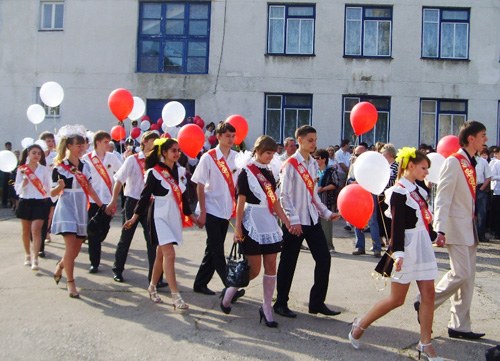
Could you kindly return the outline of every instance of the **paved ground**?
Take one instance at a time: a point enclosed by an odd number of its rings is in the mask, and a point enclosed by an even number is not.
[[[258,309],[262,294],[260,277],[251,283],[244,298],[234,306],[231,315],[224,315],[219,308],[217,296],[205,296],[192,293],[191,286],[204,249],[204,230],[190,230],[185,233],[184,244],[178,248],[177,273],[184,299],[192,306],[188,312],[175,311],[169,304],[158,305],[151,303],[147,294],[145,243],[139,231],[133,242],[124,276],[127,282],[122,284],[113,282],[111,268],[115,246],[119,237],[119,218],[115,217],[110,234],[103,245],[103,260],[100,273],[93,275],[87,273],[88,261],[86,244],[77,260],[76,281],[82,296],[80,300],[69,299],[64,280],[57,287],[51,277],[56,261],[63,253],[62,237],[56,236],[46,245],[47,258],[41,260],[41,269],[37,274],[24,266],[19,223],[9,210],[0,210],[0,252],[2,259],[0,270],[0,360],[286,360],[400,360],[417,359],[415,345],[418,340],[418,326],[412,305],[416,287],[411,287],[407,304],[378,321],[365,334],[361,351],[353,350],[346,337],[353,317],[366,312],[373,303],[388,293],[388,289],[378,291],[383,285],[374,281],[370,275],[376,261],[371,255],[352,257],[352,234],[343,230],[342,223],[336,223],[334,242],[339,252],[333,259],[327,303],[343,313],[332,319],[307,314],[307,300],[313,273],[313,259],[307,251],[301,252],[291,295],[290,308],[299,313],[298,319],[291,320],[276,316],[280,328],[270,329],[258,323]],[[485,349],[500,343],[500,241],[480,245],[478,253],[478,271],[472,313],[474,330],[486,332],[487,336],[478,343],[452,339],[447,337],[448,306],[444,306],[436,311],[434,327],[434,343],[440,354],[450,360],[484,360]],[[441,249],[437,253],[441,273],[448,268],[447,252]],[[209,286],[215,290],[222,290],[221,281],[215,278]],[[170,300],[169,295],[162,290],[163,300]]]

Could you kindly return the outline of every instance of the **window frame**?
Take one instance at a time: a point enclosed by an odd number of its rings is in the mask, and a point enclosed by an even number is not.
[[[159,2],[151,1],[139,1],[139,7],[137,41],[136,50],[137,48],[136,73],[168,74],[191,75],[203,75],[209,73],[210,38],[211,30],[211,14],[212,10],[210,1],[193,1],[163,1]],[[144,4],[161,5],[160,28],[160,32],[156,34],[143,34],[143,21],[148,18],[144,18]],[[176,5],[184,5],[183,30],[183,34],[170,35],[166,33],[167,17],[167,6],[173,6]],[[207,6],[207,18],[202,20],[207,22],[207,30],[206,35],[189,35],[190,23],[200,20],[198,19],[190,19],[191,5],[203,5]],[[183,44],[182,55],[182,65],[179,71],[165,71],[165,60],[169,58],[166,53],[166,44],[175,42],[179,42]],[[141,62],[145,57],[143,56],[142,49],[145,42],[155,42],[159,44],[158,57],[156,67],[156,71],[149,70],[144,70]],[[204,56],[189,56],[189,46],[196,43],[204,43],[205,47],[205,52]],[[204,58],[204,71],[188,71],[189,64],[189,60],[195,58]]]
[[[378,140],[386,143],[390,142],[391,108],[391,103],[392,99],[391,96],[373,96],[369,95],[349,94],[343,94],[342,97],[342,110],[341,139],[346,139],[350,137],[345,131],[347,126],[351,127],[353,141],[357,138],[350,122],[350,114],[351,110],[346,111],[346,99],[356,99],[358,100],[356,104],[360,102],[368,102],[372,103],[372,101],[384,100],[388,102],[388,107],[381,109],[377,108],[378,114],[383,113],[387,114],[386,139],[379,140],[373,139],[375,141],[366,142],[370,145],[375,144]],[[366,141],[365,137],[373,131],[376,136],[377,125],[379,121],[378,119],[377,122],[372,130],[363,134],[359,135],[359,142]],[[349,117],[346,116],[349,114]]]
[[[281,97],[280,115],[279,128],[279,139],[275,139],[277,143],[282,143],[285,138],[290,135],[285,134],[285,110],[289,109],[300,110],[309,110],[309,118],[308,125],[312,125],[313,109],[313,94],[303,93],[264,93],[264,115],[263,130],[263,134],[269,135],[267,131],[268,125],[269,120],[267,114],[269,110],[277,110],[277,108],[269,108],[268,105],[270,96],[277,96]],[[287,96],[300,97],[305,97],[309,98],[310,107],[294,104],[287,104],[286,99]],[[295,130],[298,126],[298,120],[297,120]]]
[[[64,24],[65,2],[62,0],[54,0],[52,1],[40,1],[40,10],[39,15],[40,13],[39,24],[39,31],[64,31]],[[51,27],[44,27],[45,5],[51,5]],[[62,6],[62,16],[61,23],[62,21],[61,27],[56,27],[56,6]]]
[[[435,98],[420,98],[419,105],[419,126],[418,143],[420,144],[425,141],[422,138],[422,122],[423,118],[422,101],[436,101],[436,109],[434,123],[434,143],[430,144],[435,148],[440,139],[439,134],[440,129],[439,124],[441,115],[448,115],[455,116],[460,115],[464,116],[464,121],[468,120],[468,100],[464,99],[457,99]],[[465,108],[464,112],[460,111],[441,110],[441,103],[445,102],[450,103],[463,103]]]
[[[268,3],[267,24],[266,55],[271,56],[299,56],[306,57],[315,56],[315,43],[316,11],[316,4],[312,3]],[[312,20],[312,31],[311,38],[312,49],[310,53],[289,53],[287,48],[288,42],[288,25],[290,19]],[[270,52],[271,44],[271,7],[284,7],[283,40],[283,52]],[[288,8],[312,8],[313,12],[312,16],[298,15],[288,15]]]
[[[423,6],[422,11],[421,43],[421,59],[438,60],[465,61],[470,61],[470,36],[471,14],[471,8],[445,7]],[[442,55],[443,39],[443,32],[442,27],[443,23],[462,24],[467,24],[467,38],[465,46],[466,46],[466,57],[448,57]],[[438,10],[438,33],[436,37],[437,45],[436,43],[437,51],[437,55],[435,56],[424,55],[424,42],[425,38],[424,33],[425,18],[424,14],[426,10]],[[447,20],[443,19],[443,11],[459,11],[467,13],[467,20]]]
[[[347,58],[364,58],[387,59],[392,59],[392,45],[393,23],[394,14],[392,5],[370,5],[350,4],[346,4],[344,8],[344,37],[343,56]],[[390,26],[389,42],[388,46],[389,48],[388,55],[365,55],[365,33],[366,23],[370,21],[377,21],[377,23],[381,21],[388,21]],[[347,54],[347,37],[348,36],[347,29],[348,24],[347,12],[350,8],[355,9],[361,9],[361,29],[359,39],[360,54]],[[378,16],[369,17],[364,13],[370,9],[385,9],[390,10],[390,18]]]

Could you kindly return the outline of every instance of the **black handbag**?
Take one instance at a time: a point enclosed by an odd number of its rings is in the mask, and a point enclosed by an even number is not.
[[[229,256],[227,259],[226,274],[226,287],[246,287],[249,283],[249,272],[250,268],[247,259],[241,253],[239,243],[233,243]]]
[[[375,272],[379,273],[382,277],[391,277],[392,272],[394,264],[394,257],[393,259],[391,248],[390,250],[390,246],[388,249],[383,255],[378,263],[375,268]]]

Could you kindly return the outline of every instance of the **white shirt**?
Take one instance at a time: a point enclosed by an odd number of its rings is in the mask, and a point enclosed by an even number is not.
[[[318,195],[317,188],[317,180],[315,183],[313,193],[314,199],[313,199],[302,178],[298,172],[291,164],[287,163],[281,172],[280,177],[281,184],[280,189],[280,201],[282,206],[292,225],[300,224],[303,225],[311,225],[311,218],[314,226],[318,221],[319,215],[326,219],[330,218],[332,213],[321,201]],[[292,157],[296,158],[299,163],[303,165],[315,181],[319,166],[316,160],[311,157],[307,163],[298,150]]]
[[[114,176],[114,180],[119,182],[125,185],[124,190],[124,196],[139,200],[142,192],[144,188],[144,179],[143,170],[139,164],[137,157],[140,159],[145,159],[145,154],[141,151],[137,155],[132,155],[126,158],[120,169],[116,172]]]
[[[500,161],[496,160],[495,162],[491,161],[489,165],[491,172],[491,179],[492,179],[491,183],[491,187],[493,191],[493,195],[500,195]]]
[[[46,157],[46,162],[47,166],[49,166],[52,170],[54,167],[54,160],[57,155],[57,152],[55,151],[51,151]]]
[[[52,171],[49,167],[38,164],[37,168],[35,169],[34,174],[39,178],[42,183],[43,187],[47,194],[46,196],[43,196],[38,189],[34,185],[30,180],[23,188],[24,179],[28,176],[18,168],[15,181],[14,188],[19,197],[25,199],[43,199],[47,198],[50,194],[52,183]]]
[[[91,157],[97,157],[95,150],[90,153],[85,154],[82,158],[89,166],[91,173],[91,179],[90,183],[97,194],[99,198],[104,204],[108,204],[111,200],[112,196],[112,191],[114,183],[114,177],[115,173],[119,170],[121,166],[121,162],[114,154],[110,152],[106,152],[104,158],[101,162],[107,172],[109,178],[111,182],[111,191],[106,183],[103,178],[98,172],[95,166],[92,162]],[[90,197],[91,204],[96,202]]]
[[[476,184],[483,184],[486,180],[487,179],[491,177],[491,170],[489,166],[487,161],[483,158],[479,156],[475,157],[477,163],[475,168],[476,172]]]
[[[340,149],[336,151],[335,155],[335,159],[339,164],[341,163],[345,164],[348,169],[350,165],[351,152],[350,154],[347,150],[345,153],[342,149]],[[346,174],[343,169],[339,166],[338,168],[338,172],[342,174]]]
[[[232,214],[233,204],[233,199],[230,193],[229,188],[225,179],[212,157],[207,152],[202,155],[199,163],[194,172],[191,179],[195,183],[205,185],[205,207],[207,213],[222,219],[230,219]],[[237,173],[235,159],[237,152],[231,149],[229,155],[226,161],[232,174],[233,183],[236,187]],[[219,160],[224,157],[218,145],[215,149],[216,153],[216,158]],[[199,203],[197,207],[197,212],[199,212]]]

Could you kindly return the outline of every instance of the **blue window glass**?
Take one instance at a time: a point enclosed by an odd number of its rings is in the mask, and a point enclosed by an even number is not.
[[[468,59],[470,15],[470,9],[427,8],[423,8],[422,25],[422,46],[421,53],[423,58],[448,59]]]
[[[210,2],[186,2],[140,2],[137,71],[141,72],[191,74],[208,74],[209,37],[210,31]]]
[[[345,22],[344,55],[350,57],[390,57],[392,52],[391,48],[392,30],[392,7],[345,6]]]
[[[269,54],[292,55],[312,55],[314,52],[315,11],[315,5],[269,5],[268,12],[268,42],[267,51]]]
[[[287,137],[294,137],[295,130],[302,125],[310,125],[312,117],[312,95],[308,94],[265,94],[265,101],[266,107],[265,112],[264,133],[274,138],[277,142],[281,142]]]

